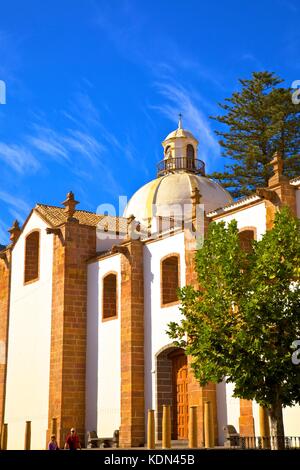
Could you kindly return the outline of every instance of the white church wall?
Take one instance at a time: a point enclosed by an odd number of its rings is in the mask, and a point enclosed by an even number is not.
[[[96,245],[96,250],[100,252],[110,251],[113,245],[118,245],[123,242],[124,238],[124,236],[111,234],[107,234],[102,232],[97,232]]]
[[[284,429],[286,437],[287,436],[300,436],[300,406],[298,405],[294,407],[289,407],[283,408]]]
[[[223,427],[228,424],[233,424],[228,422],[227,403],[227,393],[228,395],[227,385],[224,380],[223,382],[216,384],[217,409],[217,413],[218,433],[218,445],[224,445],[224,434]]]
[[[181,317],[178,304],[168,307],[161,308],[161,289],[160,284],[161,280],[160,271],[160,262],[162,258],[169,254],[176,253],[180,254],[180,274],[181,286],[185,286],[185,263],[184,236],[183,232],[167,238],[145,244],[144,251],[144,279],[145,325],[144,329],[145,333],[145,415],[147,421],[147,409],[156,409],[156,355],[162,348],[171,343],[171,340],[166,332],[169,321],[179,321]]]
[[[48,422],[49,379],[50,363],[51,317],[52,293],[53,235],[47,235],[45,230],[47,226],[42,219],[33,213],[13,250],[12,257],[12,271],[9,328],[7,380],[5,415],[5,421],[8,425],[8,449],[24,449],[25,420],[31,420],[31,449],[45,449]],[[24,285],[24,268],[25,236],[34,229],[40,229],[40,275],[37,281]]]
[[[88,265],[88,293],[87,352],[86,413],[86,430],[96,430],[99,437],[105,437],[112,436],[114,431],[120,427],[120,403],[121,375],[120,352],[120,319],[121,311],[120,307],[121,289],[121,271],[120,254],[112,256]],[[117,272],[117,284],[118,318],[102,321],[102,292],[103,278],[108,272]]]
[[[232,220],[236,220],[238,225],[239,230],[245,227],[256,227],[257,233],[257,240],[259,240],[266,231],[266,208],[264,202],[247,208],[246,208],[232,214],[224,215],[216,220],[217,222],[224,221],[228,223],[232,221]]]
[[[264,203],[262,203],[248,208],[244,210],[218,219],[218,221],[224,220],[224,221],[229,222],[234,219],[237,220],[238,228],[241,229],[244,227],[253,226],[257,228],[257,239],[259,240],[266,230],[266,211]],[[285,408],[283,410],[285,433],[286,435],[295,436],[300,435],[300,406]],[[233,424],[238,430],[239,400],[232,397],[231,392],[233,385],[228,384],[226,385],[227,405],[227,420],[228,424]],[[259,437],[259,405],[253,400],[253,413],[255,430],[255,434]],[[297,206],[297,214],[300,218],[300,190],[296,190]],[[221,412],[221,417],[219,417],[219,410],[218,415],[219,423],[223,422],[223,412]],[[219,440],[220,438],[220,427],[219,425]]]
[[[230,383],[226,383],[226,400],[227,408],[226,412],[227,416],[227,424],[233,425],[236,429],[238,433],[239,431],[239,425],[240,407],[240,403],[239,398],[233,397],[234,384]],[[219,416],[220,411],[218,409],[218,418]],[[220,428],[219,431],[219,438],[221,437],[220,434]]]
[[[259,417],[259,409],[260,407],[258,403],[254,400],[252,402],[252,409],[254,421],[254,428],[255,436],[260,436],[260,432]]]
[[[284,428],[285,436],[300,436],[300,406],[298,405],[296,406],[283,408],[283,414]],[[259,414],[259,405],[253,400],[253,414],[255,426],[255,435],[260,437]]]

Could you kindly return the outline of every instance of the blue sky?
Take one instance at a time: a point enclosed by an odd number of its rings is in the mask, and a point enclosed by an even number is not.
[[[131,196],[139,187],[156,176],[155,165],[162,157],[161,140],[177,126],[178,113],[182,112],[184,127],[193,131],[199,141],[199,157],[205,160],[208,171],[221,169],[224,163],[214,131],[218,125],[208,117],[219,112],[217,104],[238,88],[238,78],[247,78],[253,71],[264,70],[274,71],[284,79],[287,86],[300,78],[300,2],[295,0],[228,1],[170,0],[54,0],[34,1],[12,0],[0,3],[0,79],[6,82],[6,104],[0,106],[0,243],[8,243],[7,229],[16,218],[22,223],[37,202],[59,205],[69,190],[73,190],[81,208],[96,211],[99,204],[110,203],[117,205],[119,195]]]

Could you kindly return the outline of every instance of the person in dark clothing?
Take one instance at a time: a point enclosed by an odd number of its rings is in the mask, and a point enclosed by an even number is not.
[[[80,441],[75,429],[76,428],[71,428],[70,432],[67,437],[66,440],[65,445],[65,449],[72,450],[76,450],[81,449]]]

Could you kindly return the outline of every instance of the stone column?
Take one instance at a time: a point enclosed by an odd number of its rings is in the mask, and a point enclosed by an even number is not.
[[[274,223],[275,213],[283,206],[288,206],[293,214],[296,215],[296,187],[291,185],[288,178],[283,174],[284,162],[280,153],[276,151],[270,164],[273,166],[273,175],[269,178],[267,191],[264,189],[261,190],[258,188],[257,192],[262,191],[262,195],[266,198],[267,226],[267,230],[272,229]]]
[[[190,406],[189,409],[189,432],[188,436],[189,442],[189,448],[196,448],[197,446],[197,434],[198,430],[197,423],[197,407],[195,406]]]
[[[167,449],[171,448],[171,414],[170,405],[163,405],[163,409],[162,428],[162,449]]]
[[[150,449],[155,449],[155,418],[154,413],[155,415],[155,410],[151,410],[148,410],[148,414],[147,433],[147,448]]]
[[[144,293],[143,270],[143,243],[139,240],[130,240],[116,248],[121,254],[121,416],[120,439],[120,447],[136,447],[144,445],[145,441],[144,391]]]
[[[83,445],[85,437],[85,400],[86,342],[87,296],[87,260],[96,253],[96,229],[92,226],[82,225],[75,219],[70,218],[60,229],[60,233],[54,233],[53,241],[54,245],[53,262],[52,307],[51,332],[50,377],[48,426],[46,441],[50,439],[52,423],[52,418],[57,418],[57,440],[60,446],[63,446],[66,435],[71,427],[75,427]]]
[[[240,408],[239,427],[239,431],[241,436],[247,436],[251,437],[255,436],[254,421],[253,414],[252,401],[250,400],[240,399]]]
[[[27,451],[31,449],[31,421],[26,421],[25,428],[25,435],[24,450],[28,450]]]

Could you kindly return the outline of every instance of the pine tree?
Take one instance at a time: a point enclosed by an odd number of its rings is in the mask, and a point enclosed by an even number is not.
[[[241,90],[233,93],[230,98],[225,99],[225,103],[218,105],[226,112],[222,115],[211,118],[227,126],[227,130],[219,130],[215,131],[220,138],[219,142],[223,150],[222,155],[231,159],[232,163],[225,165],[225,172],[216,172],[210,175],[228,189],[234,197],[249,195],[257,187],[265,187],[272,173],[272,168],[268,165],[276,151],[280,152],[284,161],[284,174],[291,178],[300,175],[300,104],[292,103],[292,89],[277,86],[284,81],[272,72],[254,72],[251,79],[240,79]]]

